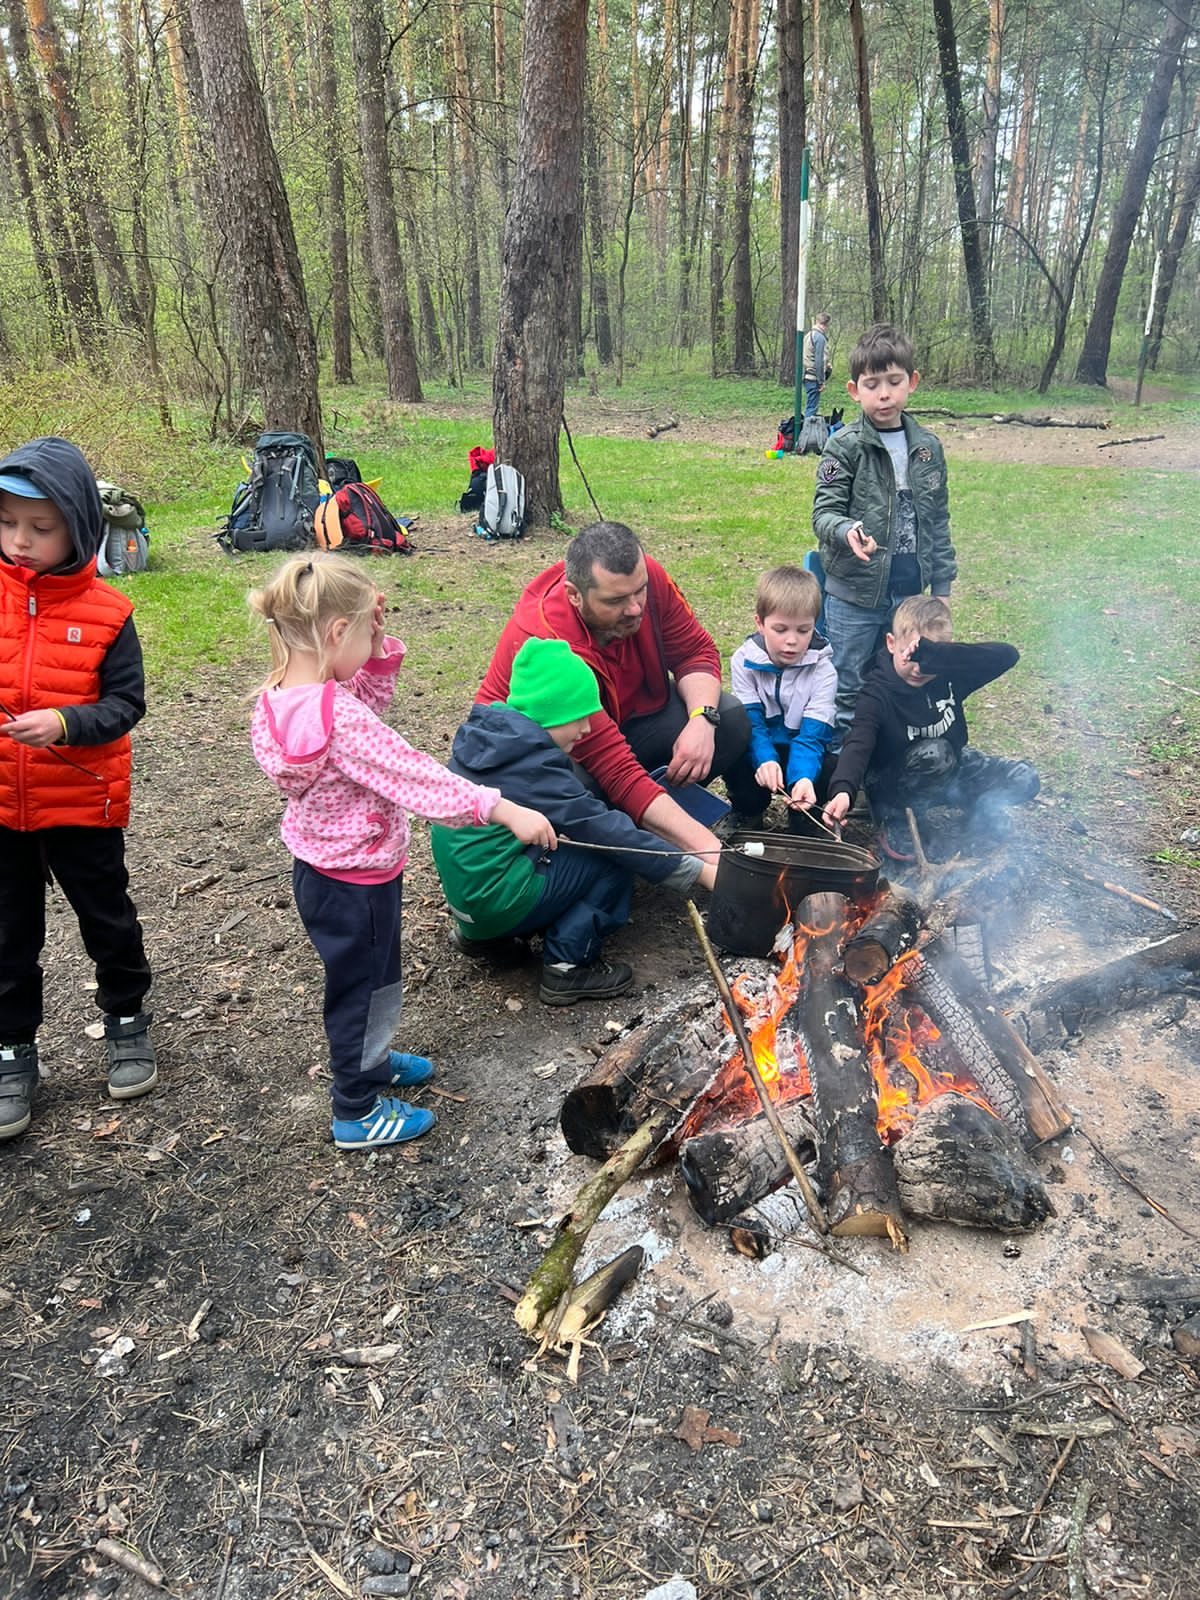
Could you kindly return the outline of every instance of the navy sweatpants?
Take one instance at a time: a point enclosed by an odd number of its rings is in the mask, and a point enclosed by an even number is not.
[[[537,867],[542,879],[541,897],[529,914],[509,932],[515,936],[543,932],[543,962],[588,965],[598,957],[603,941],[628,922],[636,877],[627,867],[583,849],[561,844]]]
[[[333,1115],[341,1120],[362,1118],[389,1087],[388,1055],[402,1010],[401,945],[402,876],[378,885],[349,884],[329,877],[296,859],[292,876],[299,915],[325,969],[324,1024],[330,1049]]]

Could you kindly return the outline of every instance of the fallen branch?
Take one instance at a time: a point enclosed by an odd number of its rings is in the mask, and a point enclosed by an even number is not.
[[[164,1587],[164,1579],[160,1570],[128,1547],[107,1538],[99,1538],[94,1547],[97,1554],[112,1562],[153,1587],[160,1588]]]
[[[909,413],[915,415],[942,416],[964,420],[984,420],[999,424],[1015,424],[1033,427],[1049,427],[1106,431],[1112,424],[1106,421],[1072,421],[1047,415],[1031,416],[1019,413],[1008,413],[1000,414],[988,412],[959,413],[945,408],[920,408]]]
[[[1200,698],[1200,691],[1180,684],[1174,681],[1160,675],[1156,675],[1158,681],[1172,688],[1184,693]]]
[[[518,1326],[526,1333],[534,1334],[541,1322],[571,1288],[573,1268],[590,1230],[608,1202],[638,1167],[652,1149],[666,1121],[676,1115],[674,1108],[665,1108],[645,1122],[578,1191],[570,1208],[560,1222],[558,1235],[531,1276],[514,1313]]]
[[[1112,448],[1121,446],[1146,442],[1155,442],[1166,438],[1165,433],[1151,436],[1139,436],[1103,442],[1097,445],[1098,449]]]
[[[647,438],[652,439],[667,431],[678,428],[679,423],[677,418],[671,417],[665,422],[652,425],[645,430]]]
[[[1087,1600],[1088,1587],[1085,1567],[1083,1543],[1087,1513],[1094,1487],[1090,1481],[1085,1480],[1077,1489],[1067,1541],[1067,1571],[1069,1600]]]

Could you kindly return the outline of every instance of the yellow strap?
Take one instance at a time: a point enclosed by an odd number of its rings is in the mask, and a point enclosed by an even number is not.
[[[65,743],[69,742],[69,735],[67,725],[62,711],[56,708],[52,708],[62,727],[62,739],[53,741],[55,743],[61,742]]]
[[[708,708],[704,706],[698,706],[690,711],[688,720],[691,720],[699,716],[702,716]]]

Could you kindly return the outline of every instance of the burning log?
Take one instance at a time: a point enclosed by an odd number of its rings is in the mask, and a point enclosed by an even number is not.
[[[658,1143],[664,1142],[695,1101],[718,1077],[729,1048],[728,1038],[706,992],[687,997],[665,1015],[634,1030],[604,1051],[593,1070],[565,1096],[559,1123],[570,1151],[604,1161],[654,1113],[672,1107],[676,1115],[657,1119]]]
[[[925,922],[925,912],[917,900],[893,886],[845,945],[843,963],[847,978],[860,985],[876,983],[885,976],[903,950],[912,945]]]
[[[791,1172],[777,1138],[765,1115],[761,1113],[739,1124],[695,1135],[682,1143],[679,1162],[693,1208],[708,1225],[724,1223],[787,1182]],[[806,1102],[795,1100],[779,1105],[778,1114],[790,1143],[802,1161],[812,1159],[815,1136]]]
[[[850,985],[834,973],[848,904],[843,896],[829,892],[807,896],[799,908],[798,923],[809,932],[801,991],[789,1014],[804,1054],[812,1087],[814,1125],[818,1133],[819,1171],[832,1233],[839,1236],[866,1235],[888,1236],[896,1248],[907,1248],[894,1172],[889,1153],[878,1134],[875,1082],[862,1042],[857,1007]]]
[[[941,1033],[940,1048],[954,1051],[994,1108],[1029,1146],[1058,1136],[1071,1126],[1071,1117],[1032,1054],[979,981],[953,952],[940,942],[911,957],[905,967],[905,990],[915,999]]]
[[[1104,1018],[1175,991],[1200,989],[1200,928],[1194,928],[1165,939],[1080,976],[1058,982],[1034,996],[1026,1010],[1013,1021],[1033,1052],[1054,1047]]]
[[[1055,1212],[1037,1168],[1007,1125],[964,1096],[947,1092],[918,1109],[911,1131],[891,1149],[902,1206],[908,1215],[1012,1232],[1031,1230]]]

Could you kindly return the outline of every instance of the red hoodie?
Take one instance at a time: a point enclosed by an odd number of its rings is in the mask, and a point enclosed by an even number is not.
[[[639,822],[647,807],[664,790],[648,776],[619,730],[621,723],[662,710],[673,690],[670,679],[698,672],[721,678],[720,658],[715,645],[668,574],[647,555],[648,593],[642,624],[635,634],[600,648],[565,592],[565,563],[558,562],[533,579],[525,589],[501,635],[475,702],[486,705],[507,699],[513,657],[528,638],[564,639],[597,675],[603,711],[591,719],[592,730],[571,753],[603,788],[610,802]]]

